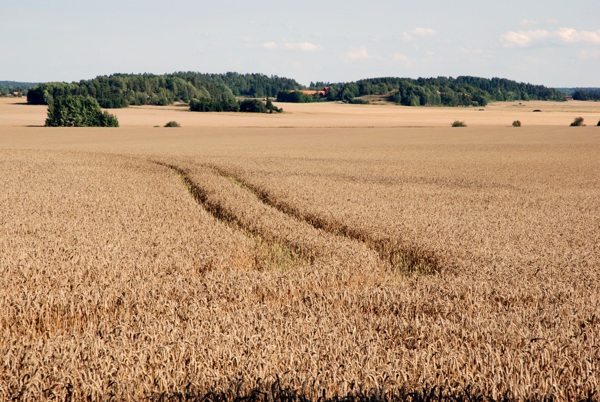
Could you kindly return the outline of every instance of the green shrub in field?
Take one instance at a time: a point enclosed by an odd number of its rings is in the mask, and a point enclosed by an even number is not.
[[[90,96],[78,95],[67,95],[63,96],[56,96],[48,103],[48,111],[45,126],[50,127],[119,127],[118,119],[113,115],[102,111],[96,99]]]
[[[271,113],[275,112],[277,113],[281,113],[283,112],[283,108],[279,108],[274,105],[269,97],[267,97],[266,103],[266,107],[270,114]]]
[[[239,112],[258,113],[267,113],[268,111],[265,104],[261,101],[257,99],[247,99],[240,102]]]
[[[515,127],[521,127],[521,122],[519,120],[515,120],[514,122],[513,120],[512,126]]]
[[[174,121],[168,121],[170,122],[166,123],[164,127],[181,127],[181,126],[178,122]]]
[[[452,122],[452,127],[466,127],[466,123],[463,121],[457,121],[459,120]]]
[[[583,126],[584,118],[580,117],[578,117],[574,119],[574,121],[569,125],[572,126]]]

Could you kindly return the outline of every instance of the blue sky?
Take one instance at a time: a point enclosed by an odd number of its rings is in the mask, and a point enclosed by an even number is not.
[[[384,76],[421,77],[471,75],[489,78],[499,77],[555,87],[600,86],[600,0],[453,0],[380,0],[360,1],[352,0],[254,1],[222,0],[216,1],[180,0],[173,2],[150,0],[91,1],[85,0],[14,0],[4,2],[0,8],[0,47],[3,57],[0,67],[0,80],[29,81],[77,81],[114,73],[168,73],[178,71],[261,73],[293,78],[304,84],[314,81],[337,82]]]

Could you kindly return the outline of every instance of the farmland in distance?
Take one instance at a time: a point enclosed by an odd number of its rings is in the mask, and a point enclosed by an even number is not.
[[[42,128],[46,109],[1,99],[0,110],[0,399],[138,399],[177,396],[199,397],[219,391],[229,397],[251,395],[252,390],[286,389],[293,395],[314,398],[376,393],[381,398],[434,390],[446,397],[472,395],[493,398],[540,399],[551,396],[559,400],[598,398],[600,363],[600,131],[600,105],[586,102],[534,102],[493,104],[481,111],[473,108],[409,108],[386,105],[285,105],[283,115],[195,114],[178,107],[115,110],[121,128]],[[183,124],[181,129],[156,128],[173,119]],[[568,127],[577,116],[584,117],[588,127]],[[450,128],[453,120],[466,120],[467,128]],[[524,124],[519,129],[510,125],[517,118]]]

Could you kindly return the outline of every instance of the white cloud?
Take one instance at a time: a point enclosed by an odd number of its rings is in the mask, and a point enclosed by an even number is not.
[[[479,58],[488,58],[493,56],[493,52],[488,49],[478,48],[465,47],[461,47],[458,49],[460,53],[466,56],[471,56]]]
[[[537,25],[538,23],[537,21],[524,19],[520,21],[520,25],[523,26],[530,26]]]
[[[512,31],[508,32],[502,36],[503,41],[505,42],[507,46],[514,46],[525,47],[535,42],[548,37],[552,35],[549,31],[545,30],[531,30],[527,31],[520,31],[516,32]]]
[[[248,48],[261,48],[270,50],[277,49],[278,47],[277,43],[273,42],[264,42],[260,43],[255,40],[254,38],[248,37],[242,37],[242,41],[245,42],[245,46]]]
[[[600,44],[600,30],[594,31],[578,31],[573,28],[561,28],[553,32],[546,30],[542,30],[510,31],[502,35],[502,39],[507,47],[511,47],[516,46],[521,47],[525,47],[539,43],[545,40],[555,43],[570,44],[584,43],[596,45]]]
[[[409,33],[413,35],[413,36],[426,37],[432,37],[437,35],[437,33],[434,29],[428,28],[423,28],[419,27],[417,28],[416,28]]]
[[[403,32],[402,35],[402,39],[406,41],[411,41],[416,37],[433,37],[437,36],[437,31],[433,29],[429,28],[426,28],[418,27],[408,32]]]
[[[351,60],[366,59],[370,58],[371,57],[366,47],[362,46],[359,48],[349,50],[346,54],[346,57]]]
[[[265,42],[260,45],[260,46],[266,49],[274,49],[278,48],[278,45],[274,42]]]
[[[288,42],[284,44],[286,48],[292,50],[298,50],[306,52],[312,52],[320,50],[323,46],[307,42],[300,42],[296,43],[292,42]]]
[[[557,33],[558,37],[565,43],[581,43],[600,44],[600,30],[594,31],[578,31],[572,28],[560,28]]]
[[[301,51],[306,52],[313,52],[321,49],[323,46],[307,42],[287,42],[282,45],[272,41],[264,42],[260,43],[248,37],[242,38],[245,43],[247,48],[261,48],[269,50],[273,50],[278,49],[282,47],[289,50]]]

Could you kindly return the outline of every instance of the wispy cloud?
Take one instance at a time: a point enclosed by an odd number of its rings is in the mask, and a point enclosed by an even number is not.
[[[273,49],[277,49],[278,47],[277,43],[271,41],[265,42],[260,42],[257,38],[250,36],[241,36],[240,38],[247,48],[260,48],[272,50]]]
[[[261,42],[254,40],[250,38],[242,38],[247,48],[260,48],[270,50],[281,49],[285,49],[294,51],[309,52],[314,52],[322,49],[322,46],[317,44],[306,42],[286,42],[282,44],[273,41]]]
[[[319,50],[323,47],[320,45],[308,42],[287,42],[284,44],[285,48],[292,50],[296,50],[306,52],[314,52]]]
[[[538,22],[534,20],[532,20],[524,19],[520,21],[520,25],[523,26],[533,26],[538,24]]]
[[[346,58],[353,60],[366,59],[371,58],[371,56],[366,48],[367,47],[362,46],[358,48],[351,49],[347,52],[346,53]]]
[[[437,36],[437,31],[431,28],[426,28],[418,27],[408,32],[403,32],[402,35],[402,39],[406,41],[411,41],[419,37],[433,37]]]
[[[507,46],[512,46],[525,47],[535,42],[539,41],[552,35],[549,31],[545,30],[530,30],[528,31],[517,31],[519,32],[510,31],[504,34],[502,37],[503,40]]]
[[[460,53],[466,56],[471,56],[479,58],[488,58],[493,57],[493,53],[490,49],[478,48],[465,47],[461,47],[458,49]]]
[[[437,33],[434,29],[428,28],[423,28],[417,27],[419,28],[416,28],[409,33],[413,35],[413,36],[424,37],[432,37],[437,35]]]
[[[572,28],[560,28],[557,33],[557,36],[565,43],[581,43],[596,44],[600,44],[600,30],[594,31],[578,31]]]
[[[394,53],[392,57],[394,61],[397,61],[406,62],[410,60],[408,56],[402,53]]]
[[[265,42],[261,44],[260,43],[260,47],[267,49],[274,49],[278,48],[278,45],[274,42]]]
[[[279,46],[274,42],[264,42],[260,43],[256,42],[250,42],[245,45],[248,48],[260,48],[269,50],[273,50],[278,48]]]
[[[546,30],[532,30],[510,31],[502,35],[502,40],[507,47],[527,47],[545,41],[552,43],[567,44],[587,44],[600,45],[600,30],[594,31],[579,31],[573,28],[561,28],[553,32]]]

